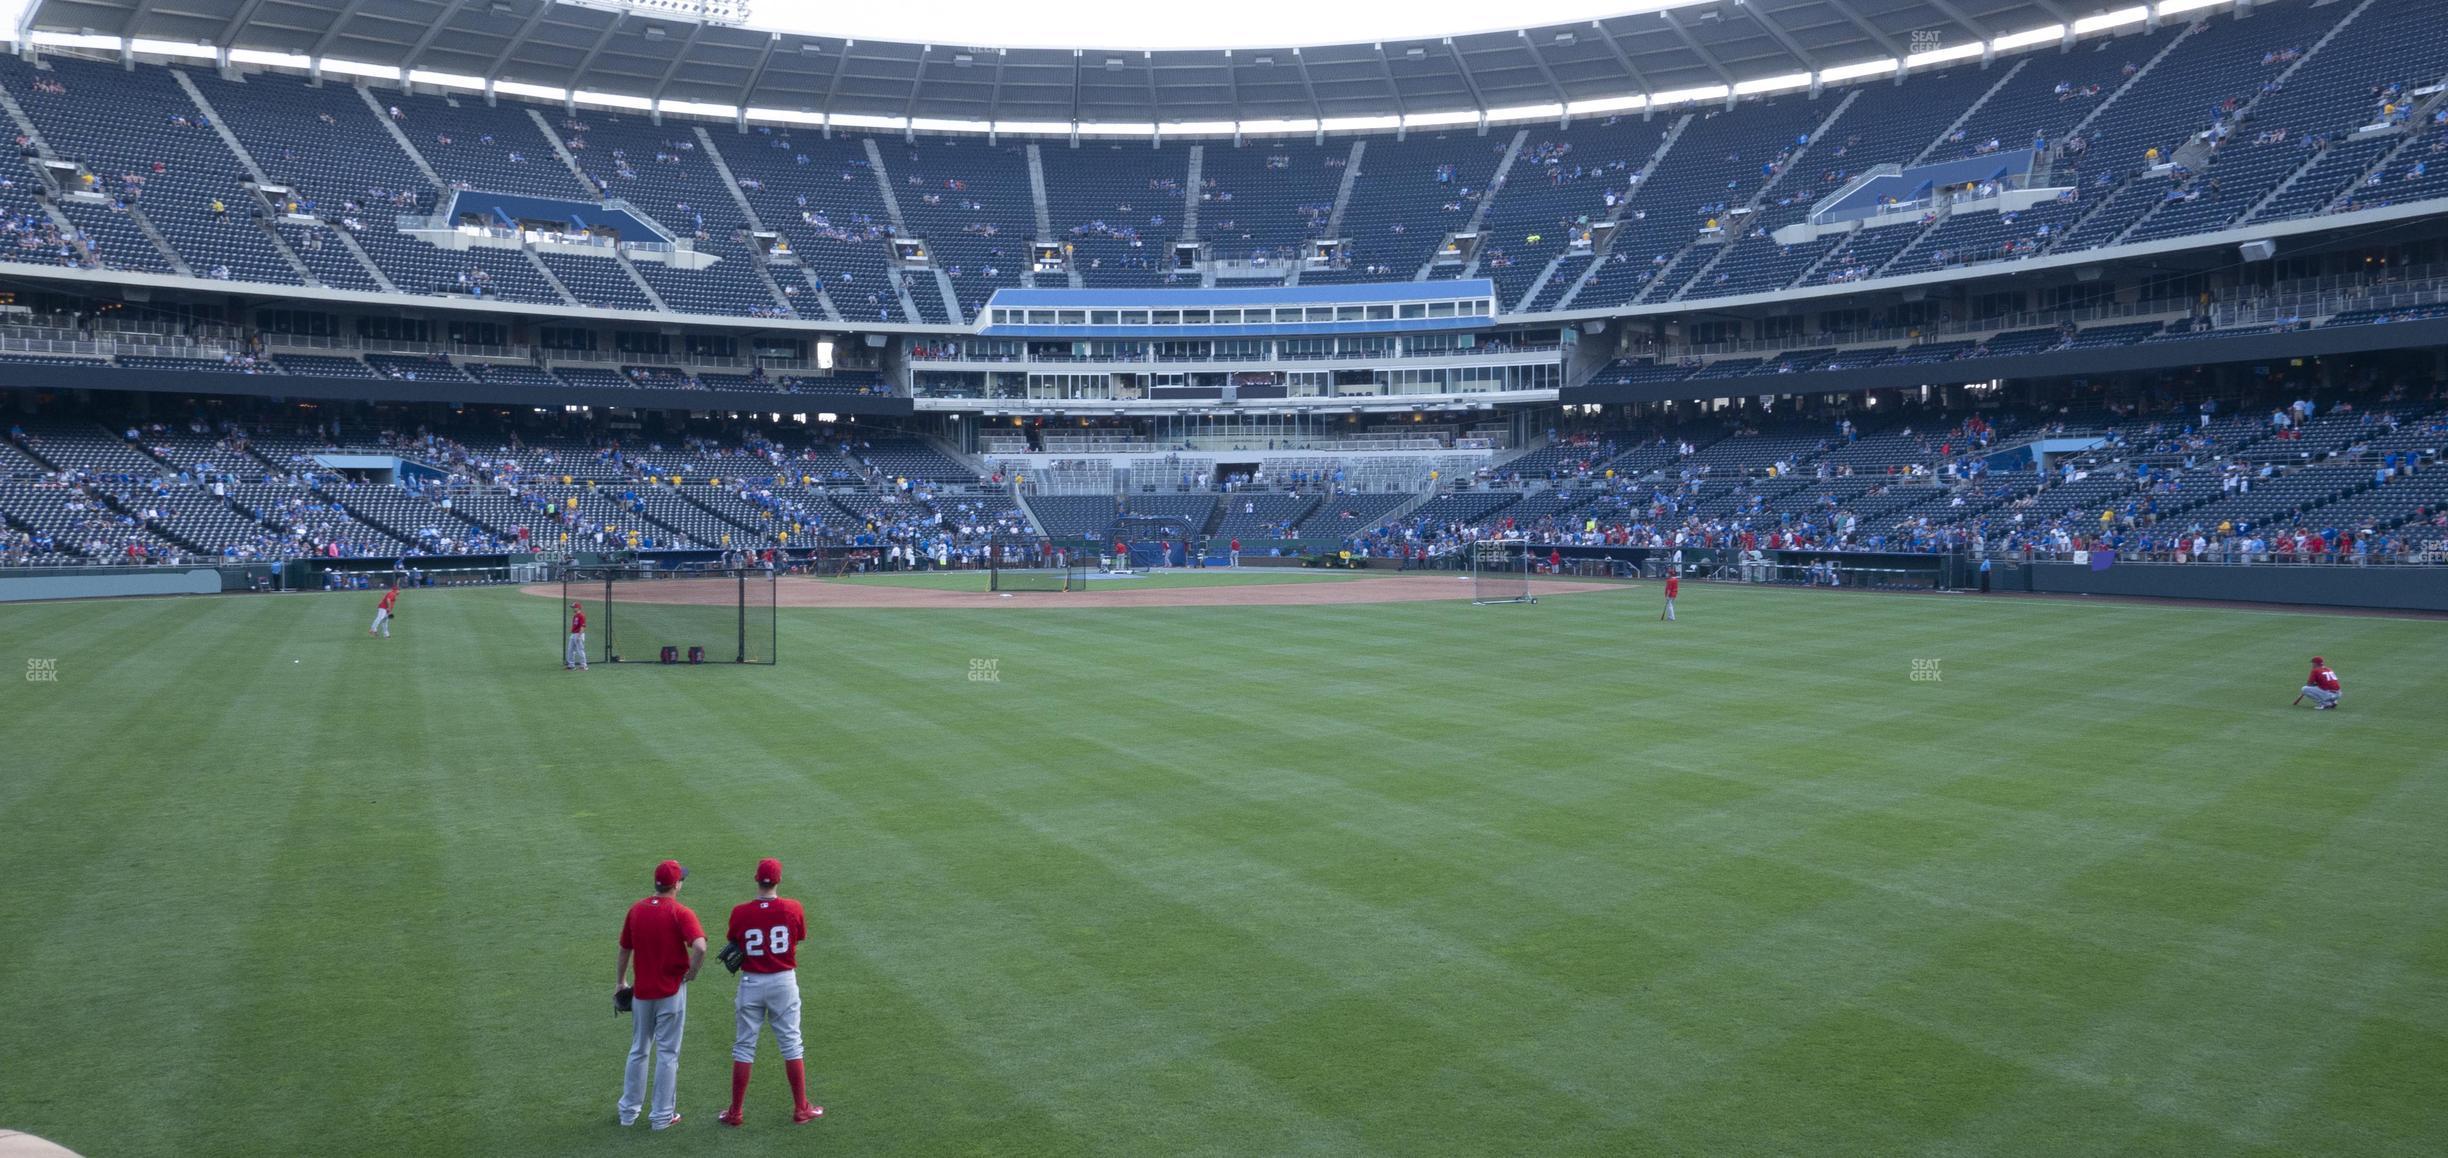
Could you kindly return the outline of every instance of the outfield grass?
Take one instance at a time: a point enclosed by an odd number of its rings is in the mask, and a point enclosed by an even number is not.
[[[57,659],[57,684],[10,681],[0,703],[0,876],[10,891],[12,945],[0,954],[0,1120],[98,1155],[823,1154],[2437,1154],[2448,1149],[2448,763],[2441,754],[2448,624],[2172,607],[1690,588],[1667,626],[1648,586],[1516,607],[1451,604],[1100,611],[783,611],[781,667],[561,671],[551,602],[502,589],[408,593],[395,640],[366,638],[372,595],[248,597],[0,607],[0,638],[17,657]],[[628,1025],[608,1008],[618,916],[664,855],[696,870],[682,897],[717,924],[763,854],[780,855],[811,919],[801,970],[820,1123],[793,1128],[769,1042],[742,1131],[722,1131],[732,981],[714,969],[695,985],[676,1132],[611,1125]],[[2286,706],[2315,651],[2341,669],[2349,707],[2323,714]]]

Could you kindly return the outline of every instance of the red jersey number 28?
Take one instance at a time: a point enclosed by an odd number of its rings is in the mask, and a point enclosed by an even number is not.
[[[769,953],[779,955],[790,951],[790,931],[786,925],[776,925],[767,929],[749,928],[744,932],[744,951],[751,956],[760,956]]]

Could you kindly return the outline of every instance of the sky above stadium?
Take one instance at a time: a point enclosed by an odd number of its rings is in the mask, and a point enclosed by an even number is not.
[[[1267,48],[1405,40],[1533,27],[1684,6],[1703,0],[1512,0],[1496,6],[1481,0],[1234,0],[1219,4],[1151,3],[1147,0],[928,0],[911,3],[841,4],[832,0],[750,0],[751,26],[786,32],[967,47],[1136,49]]]

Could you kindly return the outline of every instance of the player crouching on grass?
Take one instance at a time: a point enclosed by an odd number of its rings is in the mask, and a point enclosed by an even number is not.
[[[2338,707],[2341,696],[2341,684],[2335,672],[2327,666],[2323,658],[2315,656],[2306,682],[2296,702],[2301,703],[2303,699],[2310,698],[2317,710],[2332,710]]]
[[[793,1124],[804,1123],[823,1115],[823,1107],[812,1105],[807,1098],[801,1027],[801,1001],[795,977],[795,951],[805,938],[805,914],[799,902],[777,896],[782,867],[777,858],[760,859],[755,870],[756,898],[731,910],[722,962],[735,973],[744,970],[736,998],[736,1036],[733,1051],[732,1099],[730,1108],[717,1117],[723,1125],[737,1127],[743,1122],[743,1106],[762,1027],[772,1026],[794,1101]]]

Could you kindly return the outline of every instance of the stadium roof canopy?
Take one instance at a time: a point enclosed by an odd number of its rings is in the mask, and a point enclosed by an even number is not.
[[[1250,47],[1267,29],[1253,25],[1239,48],[1153,49],[1005,47],[959,43],[957,24],[932,43],[851,38],[760,29],[749,0],[0,0],[0,9],[23,6],[14,32],[41,45],[233,61],[471,88],[498,82],[527,97],[576,93],[580,101],[722,115],[738,109],[790,121],[819,113],[850,127],[1062,132],[1078,126],[1187,133],[1388,127],[1610,112],[1840,81],[2041,45],[2230,2],[2226,0],[2164,0],[2103,8],[2097,0],[1616,0],[1617,15],[1525,29],[1329,45]],[[822,22],[819,11],[786,23]]]

